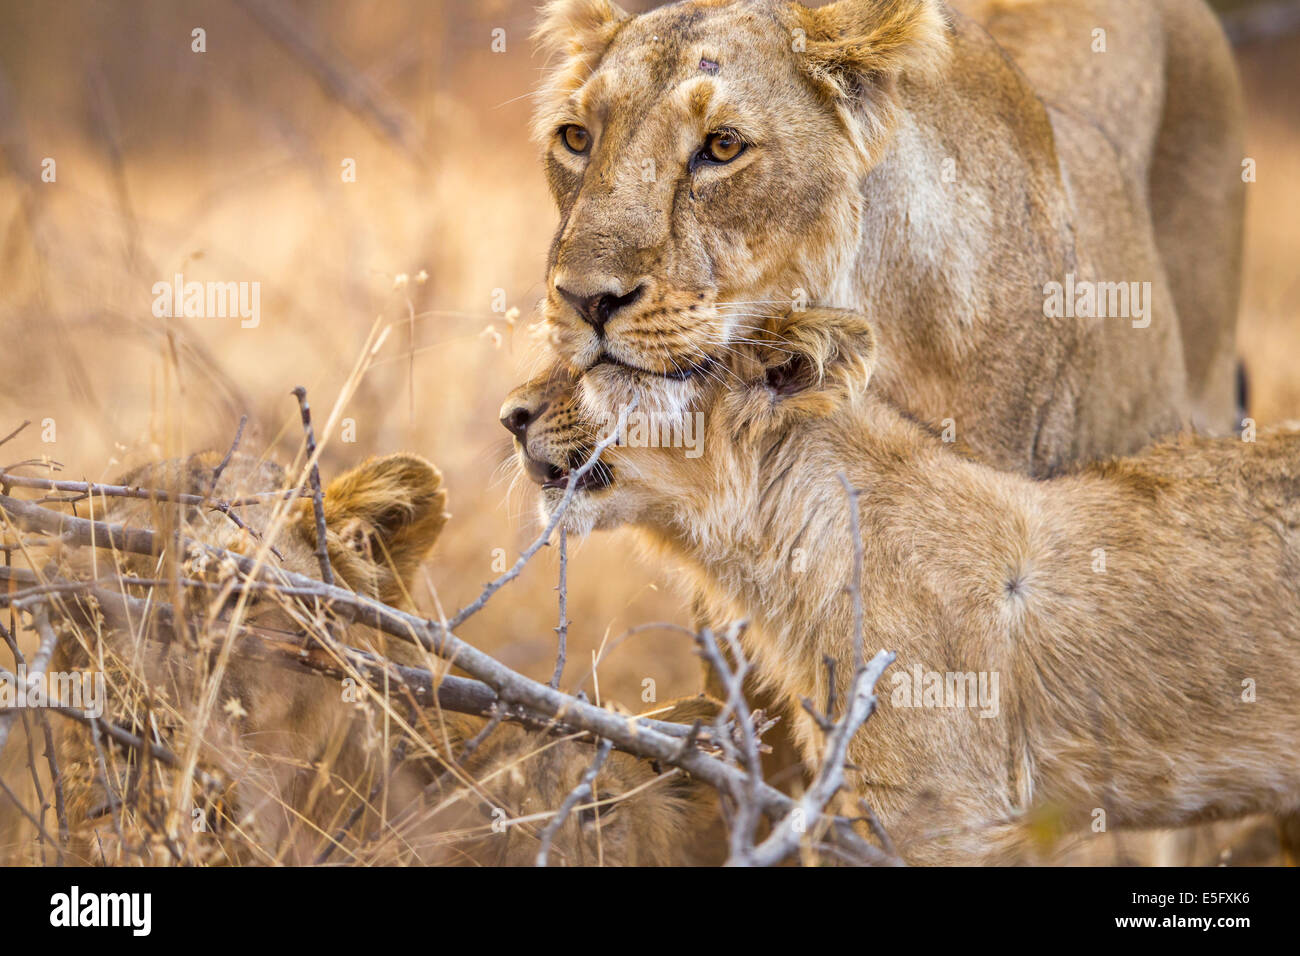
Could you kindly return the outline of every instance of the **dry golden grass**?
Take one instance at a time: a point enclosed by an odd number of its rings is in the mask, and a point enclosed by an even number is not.
[[[525,42],[532,14],[527,3],[490,5],[458,18],[454,32],[439,35],[439,11],[421,3],[367,10],[334,3],[312,21],[343,59],[380,79],[424,135],[426,162],[419,167],[343,106],[234,7],[211,5],[206,55],[189,52],[190,17],[160,2],[137,5],[129,22],[97,3],[69,4],[47,14],[17,9],[18,27],[0,39],[0,62],[18,110],[5,142],[17,142],[29,165],[16,170],[12,153],[0,202],[6,280],[0,298],[7,343],[0,352],[0,422],[54,420],[57,441],[45,444],[36,426],[5,449],[10,459],[47,455],[64,463],[66,476],[108,479],[135,462],[229,444],[241,412],[251,416],[245,449],[273,448],[286,460],[301,440],[289,388],[303,383],[320,406],[333,401],[376,315],[397,323],[374,367],[345,412],[356,424],[356,444],[332,441],[322,469],[328,474],[368,454],[405,448],[426,455],[444,471],[454,517],[427,570],[444,606],[464,604],[493,575],[499,548],[512,560],[535,530],[530,498],[510,491],[509,444],[495,413],[508,388],[531,370],[528,326],[554,217],[524,126],[535,65]],[[571,565],[572,679],[585,673],[602,638],[648,620],[684,618],[659,576],[623,556],[624,543],[612,538],[575,546]],[[550,673],[556,561],[544,554],[507,601],[496,602],[465,635],[535,677]],[[233,319],[155,319],[150,286],[181,271],[188,280],[261,281],[261,325],[245,330]],[[643,677],[653,677],[661,696],[695,691],[698,669],[683,641],[639,637],[620,648],[601,669],[601,692],[637,702]],[[490,310],[497,288],[522,315],[512,326]],[[489,30],[500,23],[509,31],[507,54],[489,52]],[[39,161],[56,159],[57,183],[39,183]],[[357,182],[342,183],[339,164],[346,156],[357,161]],[[88,66],[51,71],[48,63],[83,61]],[[396,275],[413,281],[395,290]]]

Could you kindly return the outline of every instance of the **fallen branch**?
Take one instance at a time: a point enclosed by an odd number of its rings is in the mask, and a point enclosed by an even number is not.
[[[558,810],[542,832],[536,862],[537,867],[546,867],[552,841],[577,803],[593,799],[593,781],[608,757],[612,744],[607,740],[600,740],[596,754],[580,781],[566,797]]]
[[[449,628],[357,593],[280,569],[270,569],[245,556],[183,538],[178,545],[186,550],[197,549],[233,566],[247,578],[227,584],[234,592],[262,584],[294,596],[315,598],[359,622],[432,652],[487,685],[500,701],[526,712],[544,723],[555,722],[602,739],[626,752],[681,768],[721,791],[742,792],[750,786],[744,771],[686,744],[682,728],[673,734],[642,718],[626,717],[602,709],[523,676],[459,638]],[[91,546],[157,556],[163,547],[155,532],[56,513],[10,496],[0,494],[0,509],[17,528],[52,535],[66,545]],[[753,784],[754,800],[762,813],[775,822],[785,818],[796,806],[790,798],[764,782]],[[864,863],[888,863],[884,854],[853,831],[847,819],[837,818],[833,827],[837,838]],[[584,472],[580,468],[571,475],[570,493]],[[440,678],[438,695],[452,677]],[[587,465],[597,459],[599,448]]]

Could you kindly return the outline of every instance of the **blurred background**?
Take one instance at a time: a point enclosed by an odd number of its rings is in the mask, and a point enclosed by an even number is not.
[[[527,42],[536,11],[528,0],[346,2],[342,0],[49,0],[3,0],[0,14],[0,437],[27,419],[33,424],[4,448],[4,461],[46,456],[61,462],[66,479],[110,480],[138,461],[229,445],[242,413],[250,417],[242,448],[288,463],[301,441],[292,386],[306,385],[322,424],[377,319],[394,325],[375,363],[342,413],[354,423],[354,443],[332,435],[322,468],[325,479],[366,455],[405,449],[427,456],[443,470],[454,517],[427,568],[430,585],[448,611],[471,600],[536,533],[531,496],[512,486],[508,438],[496,421],[500,401],[537,363],[534,306],[542,293],[545,255],[556,218],[526,127],[541,64]],[[1253,416],[1262,425],[1300,416],[1300,268],[1300,4],[1224,2],[1246,85],[1249,156],[1256,161],[1257,181],[1250,186],[1241,345],[1253,388]],[[687,609],[658,570],[635,558],[629,538],[614,533],[571,546],[567,685],[638,708],[646,678],[661,700],[698,691],[700,670],[686,639],[670,631],[640,633],[613,649],[590,680],[593,651],[634,626],[661,620],[689,623]],[[547,679],[553,666],[557,556],[546,551],[461,634],[532,677]],[[238,318],[155,318],[152,287],[178,273],[188,281],[260,282],[260,324],[242,329]]]

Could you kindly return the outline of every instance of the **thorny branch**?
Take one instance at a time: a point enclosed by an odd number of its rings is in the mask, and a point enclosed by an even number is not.
[[[559,622],[556,628],[557,640],[557,652],[555,668],[549,686],[553,688],[559,687],[566,661],[568,623],[567,616],[567,531],[562,527],[560,531],[559,550],[558,609]]]
[[[498,590],[515,579],[531,559],[550,539],[574,498],[581,479],[597,465],[601,455],[625,433],[627,418],[637,407],[638,399],[634,398],[621,411],[618,424],[611,432],[597,443],[587,461],[580,467],[571,471],[563,497],[552,513],[544,529],[522,553],[513,566],[485,587],[479,597],[461,610],[447,624],[447,630],[453,631],[483,607]]]
[[[736,807],[731,863],[772,865],[798,849],[803,831],[816,831],[835,843],[838,855],[867,864],[893,863],[895,858],[858,835],[848,818],[832,815],[826,808],[843,785],[848,743],[873,710],[875,680],[894,657],[883,652],[855,671],[843,716],[831,727],[820,773],[806,794],[796,802],[763,781],[759,756],[763,729],[745,704],[741,688],[747,667],[739,645],[740,624],[723,634],[737,668],[717,667],[729,686],[725,712],[708,736],[694,727],[620,715],[559,691],[556,686],[527,678],[457,637],[454,630],[518,575],[526,563],[549,540],[573,498],[579,482],[619,434],[618,428],[598,444],[585,464],[571,472],[565,494],[543,531],[512,567],[444,625],[326,582],[271,567],[243,555],[177,536],[177,548],[207,553],[238,573],[222,586],[228,593],[269,592],[283,599],[304,599],[426,650],[465,671],[469,679],[402,666],[370,652],[334,642],[309,647],[302,634],[223,623],[238,640],[237,652],[336,679],[356,676],[378,696],[398,688],[413,705],[491,717],[486,732],[504,719],[559,734],[580,734],[599,748],[584,780],[588,790],[608,751],[616,749],[684,770],[730,797]],[[170,605],[125,594],[125,585],[149,586],[149,581],[83,582],[42,577],[21,569],[0,568],[0,605],[44,611],[58,595],[78,594],[72,605],[85,619],[152,620],[155,637],[167,639],[181,622]],[[65,546],[102,548],[157,557],[164,551],[164,540],[153,531],[71,516],[0,493],[0,527],[52,538]],[[90,725],[93,732],[173,767],[183,765],[170,751],[105,720],[58,703],[55,712]],[[584,795],[580,784],[547,828],[552,837]],[[128,496],[186,504],[212,502],[197,495],[198,503],[147,489],[133,489]],[[861,600],[854,577],[855,661],[861,661]],[[712,633],[699,635],[702,652],[717,666],[724,658]],[[753,843],[759,815],[773,821],[771,835],[757,847]],[[60,490],[89,495],[99,490],[88,483],[62,482]],[[12,710],[0,711],[0,749],[15,716]],[[184,588],[213,588],[211,581],[183,580],[170,582]],[[313,500],[318,520],[322,513],[321,493],[313,482]],[[563,666],[563,589],[558,674]],[[210,789],[219,782],[197,770],[201,784]],[[49,659],[44,640],[36,664],[45,667]],[[859,540],[854,573],[861,573],[861,545]],[[706,749],[722,749],[723,760]]]
[[[315,529],[315,552],[320,569],[323,582],[327,585],[333,585],[334,579],[328,553],[326,523],[323,504],[323,493],[320,478],[318,456],[310,408],[305,387],[297,386],[292,392],[298,400],[305,439],[306,452],[309,468],[310,485],[312,494]]]
[[[552,841],[575,806],[582,802],[594,799],[593,782],[609,755],[612,746],[610,741],[602,739],[598,744],[595,756],[583,775],[580,781],[566,797],[558,810],[542,832],[536,863],[537,867],[546,867]]]

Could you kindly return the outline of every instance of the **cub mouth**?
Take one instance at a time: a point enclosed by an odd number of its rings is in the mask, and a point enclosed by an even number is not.
[[[567,489],[572,473],[582,467],[586,461],[585,457],[575,455],[570,457],[569,468],[563,468],[555,464],[530,461],[528,471],[539,482],[542,489],[557,489],[562,491]],[[602,461],[597,461],[588,471],[578,478],[575,490],[581,492],[602,490],[611,486],[614,480],[613,467]]]
[[[700,362],[688,362],[685,367],[663,372],[653,371],[617,358],[603,351],[587,369],[588,373],[602,365],[608,365],[620,368],[643,375],[660,378],[671,381],[685,381],[710,370],[715,362],[707,357]]]

